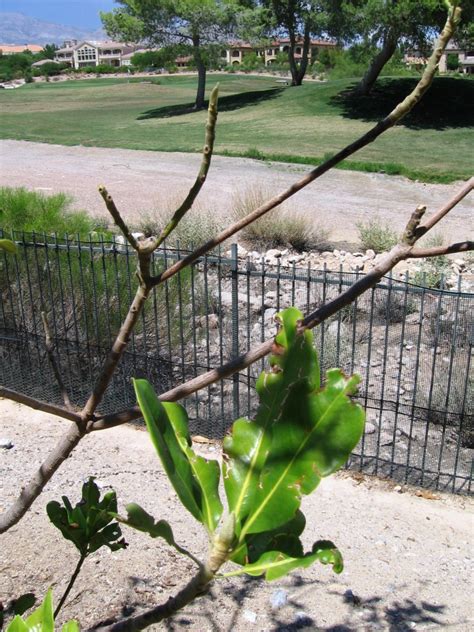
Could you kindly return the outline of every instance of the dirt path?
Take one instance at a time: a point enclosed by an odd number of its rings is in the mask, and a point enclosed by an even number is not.
[[[126,217],[136,220],[140,211],[153,209],[164,199],[172,199],[187,190],[193,181],[200,161],[199,155],[85,147],[79,146],[71,147],[7,140],[0,143],[0,185],[5,186],[24,186],[48,192],[66,191],[75,198],[77,207],[86,209],[93,214],[105,215],[103,203],[96,189],[98,184],[105,184],[113,195],[117,204]],[[332,241],[357,242],[357,222],[377,216],[390,223],[394,229],[401,230],[413,209],[420,203],[427,204],[429,211],[439,208],[460,185],[429,185],[410,181],[404,178],[374,174],[333,170],[297,194],[290,203],[293,208],[306,214],[322,225],[330,228]],[[215,156],[207,182],[200,197],[201,206],[215,213],[225,214],[231,209],[234,193],[254,186],[266,189],[273,193],[279,192],[310,169],[302,166]],[[474,231],[474,217],[472,199],[463,201],[443,223],[442,234],[453,240],[463,240]]]
[[[357,480],[339,476],[324,480],[318,491],[303,504],[308,523],[304,538],[307,549],[316,539],[332,538],[344,553],[345,569],[339,577],[320,564],[270,584],[252,578],[217,581],[211,593],[177,615],[172,622],[155,626],[155,630],[203,632],[288,632],[302,629],[331,632],[442,630],[468,632],[474,625],[472,593],[474,502],[466,498],[438,494],[420,498],[412,491],[368,478]],[[30,590],[41,596],[52,585],[57,600],[76,561],[72,544],[60,539],[45,515],[45,503],[66,493],[76,503],[83,479],[93,474],[103,491],[111,486],[117,490],[120,508],[132,500],[139,503],[156,517],[170,520],[177,540],[199,556],[206,549],[206,539],[201,528],[176,501],[145,432],[126,426],[88,436],[58,472],[26,518],[1,537],[0,549],[0,602],[7,603],[12,598]],[[79,618],[84,629],[102,619],[140,610],[167,600],[192,573],[191,562],[176,556],[170,548],[137,532],[126,531],[129,549],[113,554],[103,550],[87,561],[62,616]],[[0,512],[5,508],[45,456],[53,441],[57,440],[66,423],[0,399],[1,437],[10,439],[14,448],[0,450]],[[220,449],[213,445],[200,448],[202,454],[213,459]]]

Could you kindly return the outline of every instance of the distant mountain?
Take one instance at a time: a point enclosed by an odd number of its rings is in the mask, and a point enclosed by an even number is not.
[[[65,39],[90,40],[102,40],[106,38],[104,31],[101,29],[94,31],[88,31],[84,29],[44,21],[27,16],[21,13],[5,12],[0,12],[0,43],[13,45],[32,44],[46,44],[51,43],[62,44]]]

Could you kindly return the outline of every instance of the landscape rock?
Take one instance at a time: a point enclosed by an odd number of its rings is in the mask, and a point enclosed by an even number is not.
[[[9,450],[13,448],[14,446],[13,442],[8,438],[4,437],[0,437],[0,448],[3,449]]]

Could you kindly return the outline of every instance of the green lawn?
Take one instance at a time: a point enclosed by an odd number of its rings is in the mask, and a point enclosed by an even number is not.
[[[199,151],[203,143],[205,113],[188,111],[195,95],[196,78],[191,75],[154,78],[152,83],[141,79],[98,79],[57,83],[30,84],[16,90],[0,91],[0,137],[63,144],[171,151]],[[355,99],[346,91],[353,81],[340,80],[322,84],[310,82],[298,88],[285,88],[269,77],[222,75],[209,75],[208,88],[220,81],[220,109],[215,152],[311,163],[315,164],[329,153],[333,153],[366,131],[413,87],[415,80],[404,78],[383,79],[375,96],[368,99]],[[473,171],[473,116],[470,109],[474,100],[474,81],[467,79],[439,78],[411,117],[360,152],[347,166],[362,169],[398,173],[429,181],[448,181],[469,177]]]

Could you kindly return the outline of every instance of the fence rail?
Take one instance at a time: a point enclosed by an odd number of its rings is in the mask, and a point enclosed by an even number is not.
[[[473,385],[474,295],[415,286],[387,276],[376,287],[313,331],[323,370],[335,365],[362,376],[358,398],[367,410],[367,430],[347,466],[409,483],[457,492],[471,493],[474,437]],[[45,236],[16,234],[19,252],[16,258],[3,254],[0,260],[0,383],[48,402],[62,401],[46,358],[40,311],[46,311],[57,349],[63,378],[75,405],[82,405],[133,296],[135,265],[133,253],[115,241],[62,240]],[[130,376],[147,376],[161,392],[222,363],[275,333],[274,314],[292,304],[307,312],[340,293],[361,274],[338,271],[274,267],[239,259],[234,245],[229,258],[218,251],[178,274],[152,293],[103,402],[102,411],[111,412],[134,405]],[[254,386],[264,361],[228,379],[222,380],[185,400],[194,433],[221,438],[236,417],[253,413],[257,405]],[[152,259],[155,273],[187,254],[178,247],[160,249]]]

